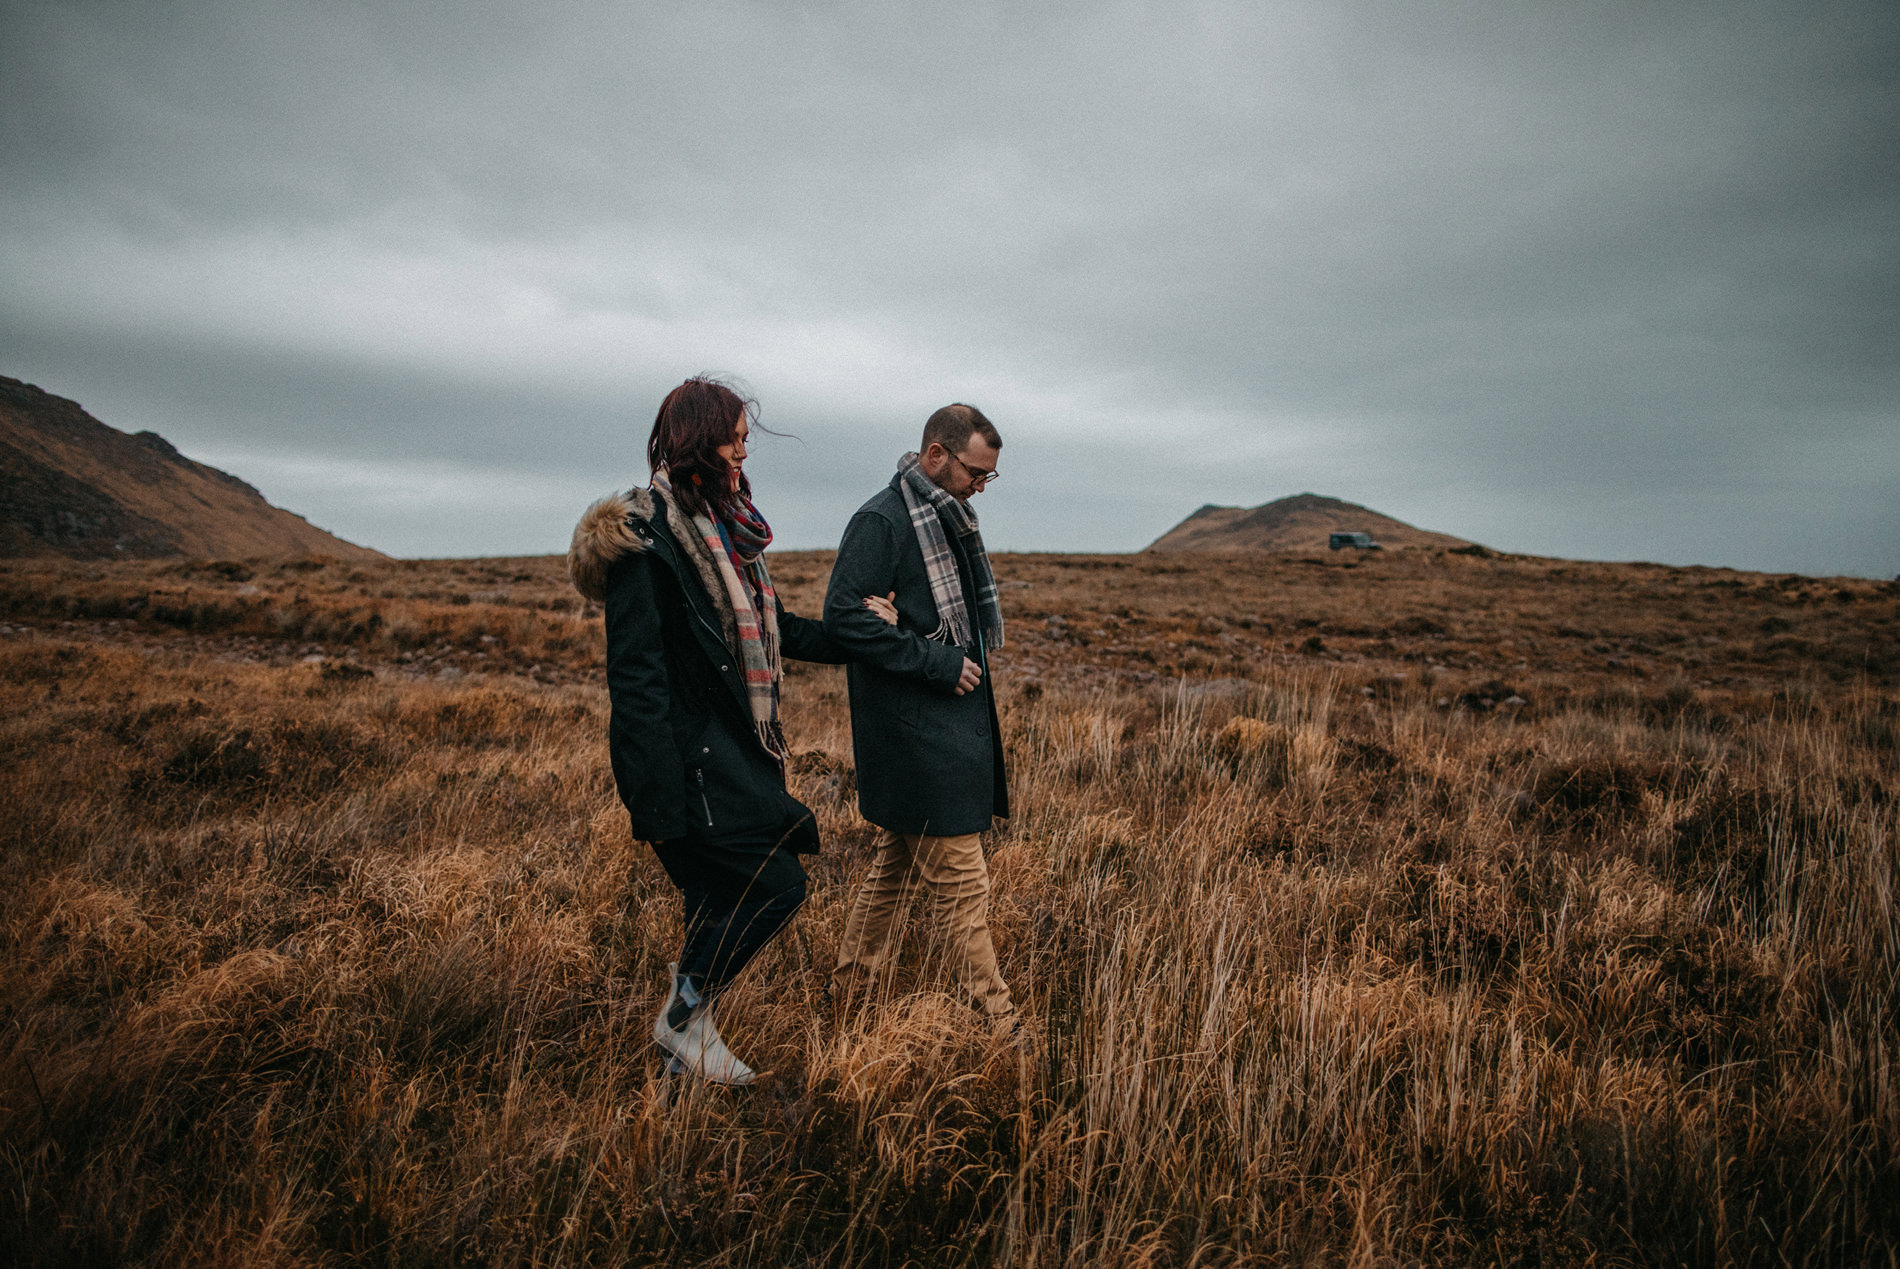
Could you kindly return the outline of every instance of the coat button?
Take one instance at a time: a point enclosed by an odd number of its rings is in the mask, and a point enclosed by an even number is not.
[[[725,672],[729,670],[729,666],[724,664],[723,663],[720,667],[721,672]]]
[[[702,755],[709,755],[710,751],[709,747],[702,747]]]

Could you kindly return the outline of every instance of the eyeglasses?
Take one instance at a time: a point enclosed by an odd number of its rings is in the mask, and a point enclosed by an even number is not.
[[[974,486],[978,489],[982,489],[988,484],[1000,478],[1000,473],[994,470],[985,470],[972,467],[954,453],[948,456],[961,467],[971,479]]]

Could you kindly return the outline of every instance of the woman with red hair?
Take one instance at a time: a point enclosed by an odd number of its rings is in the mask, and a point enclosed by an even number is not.
[[[603,499],[588,510],[576,530],[568,561],[577,589],[605,607],[612,768],[636,838],[649,841],[685,902],[684,941],[653,1033],[670,1067],[722,1084],[750,1084],[756,1074],[729,1050],[712,1021],[716,997],[794,914],[805,897],[805,873],[796,856],[820,848],[814,818],[784,787],[785,744],[778,717],[782,657],[838,664],[849,658],[816,621],[791,614],[778,601],[763,554],[773,537],[743,470],[756,405],[716,378],[694,377],[667,394],[646,446],[652,486]],[[866,603],[893,623],[897,614],[885,599]]]

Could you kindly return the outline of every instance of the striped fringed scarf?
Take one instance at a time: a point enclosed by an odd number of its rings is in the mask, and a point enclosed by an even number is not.
[[[996,584],[979,531],[975,510],[937,486],[922,472],[917,452],[906,453],[898,463],[899,485],[924,557],[934,605],[941,618],[939,628],[930,637],[966,648],[974,647],[971,618],[959,580],[956,558],[943,531],[947,524],[961,540],[973,574],[971,579],[986,648],[1002,648],[1004,641],[1004,627]]]
[[[781,660],[776,596],[763,553],[772,536],[764,518],[747,498],[732,526],[702,513],[691,517],[699,541],[682,543],[689,549],[705,548],[725,585],[725,600],[734,620],[739,643],[738,652],[748,701],[761,744],[782,765],[785,758],[785,746],[777,715]],[[664,470],[654,472],[653,483],[674,502],[670,483]]]

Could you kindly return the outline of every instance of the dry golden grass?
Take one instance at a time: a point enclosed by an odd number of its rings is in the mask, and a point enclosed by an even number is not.
[[[661,1076],[647,1033],[679,918],[670,886],[627,829],[607,772],[598,621],[565,586],[559,560],[0,566],[0,1023],[0,1241],[20,1263],[1063,1264],[1893,1263],[1900,1250],[1900,1093],[1893,1076],[1899,957],[1894,586],[1852,581],[1425,554],[1366,560],[1003,557],[1012,646],[997,668],[1020,813],[991,843],[999,954],[1044,1043],[1028,1058],[979,1038],[919,937],[887,998],[836,1026],[816,999],[870,835],[856,818],[842,675],[802,666],[787,686],[795,779],[827,835],[806,911],[752,970],[723,1013],[736,1050],[774,1076],[751,1091],[711,1090]],[[800,553],[776,565],[795,610],[814,610],[829,558]]]

